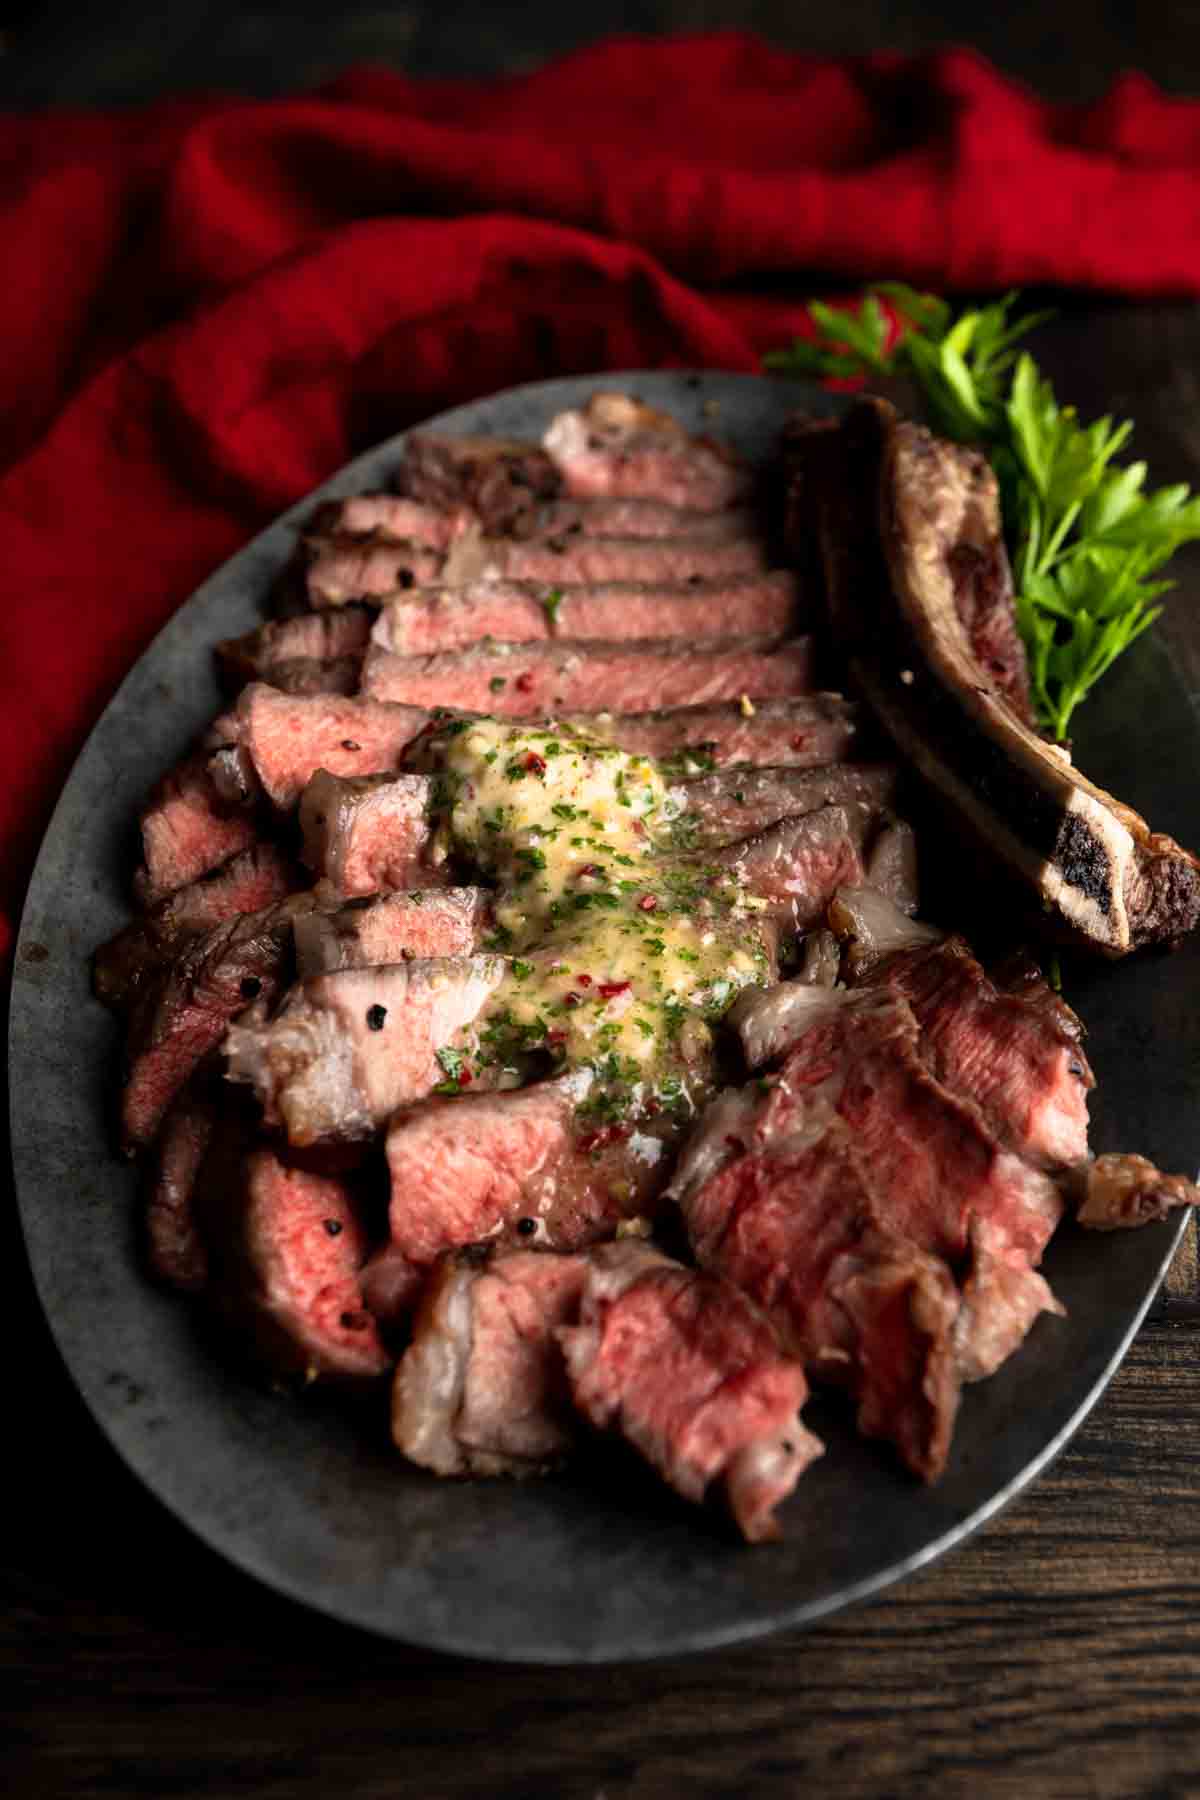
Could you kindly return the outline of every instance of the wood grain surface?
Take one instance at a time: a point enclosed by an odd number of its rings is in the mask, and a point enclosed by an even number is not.
[[[199,1545],[143,1492],[99,1436],[61,1369],[32,1293],[10,1204],[0,1221],[9,1297],[0,1319],[6,1387],[3,1542],[0,1546],[0,1781],[17,1800],[122,1800],[122,1796],[229,1796],[231,1800],[541,1800],[653,1800],[757,1795],[919,1800],[1170,1799],[1200,1796],[1200,1287],[1194,1234],[1177,1257],[1170,1285],[1102,1403],[1052,1470],[960,1552],[884,1596],[808,1633],[786,1633],[751,1648],[649,1666],[553,1672],[471,1664],[406,1650],[325,1622],[258,1588]],[[1059,301],[1063,316],[1039,335],[1038,357],[1083,412],[1128,408],[1156,480],[1200,480],[1200,309]],[[1181,585],[1165,627],[1192,695],[1200,694],[1200,552],[1180,557]]]

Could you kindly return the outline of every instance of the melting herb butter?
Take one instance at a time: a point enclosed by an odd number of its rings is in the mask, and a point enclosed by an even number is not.
[[[533,1050],[548,1052],[560,1066],[589,1068],[595,1076],[582,1110],[603,1121],[695,1104],[708,1082],[710,1028],[744,985],[768,980],[771,966],[764,931],[731,875],[677,849],[679,802],[655,764],[564,726],[531,726],[484,718],[450,725],[430,741],[425,754],[436,774],[444,850],[467,859],[496,882],[494,947],[509,955],[509,973],[480,1024],[481,1062],[508,1068]]]

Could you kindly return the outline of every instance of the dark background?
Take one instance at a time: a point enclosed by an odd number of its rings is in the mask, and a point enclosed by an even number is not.
[[[374,60],[417,75],[470,76],[529,70],[551,54],[574,49],[612,31],[658,33],[738,27],[756,31],[778,45],[817,54],[859,53],[880,47],[922,53],[950,41],[970,42],[1007,70],[1057,99],[1094,99],[1122,68],[1139,67],[1174,93],[1200,92],[1200,4],[1193,0],[1135,5],[1131,0],[1072,0],[1067,5],[1024,0],[970,6],[945,0],[910,6],[889,5],[886,0],[741,0],[529,0],[523,4],[470,0],[293,0],[274,6],[223,0],[110,1],[50,0],[44,4],[0,4],[8,51],[0,60],[0,107],[110,105],[213,86],[267,96],[322,81],[353,61]]]
[[[0,1788],[18,1800],[124,1800],[125,1795],[243,1797],[247,1800],[668,1800],[732,1796],[1029,1800],[1066,1796],[1193,1800],[1200,1791],[1200,1447],[1196,1261],[1184,1265],[1106,1397],[1051,1473],[946,1563],[808,1633],[787,1633],[739,1651],[646,1667],[569,1671],[503,1669],[435,1657],[336,1627],[256,1587],[201,1547],[140,1488],[100,1438],[61,1370],[24,1271],[12,1220],[3,1220],[0,1245],[6,1270],[4,1450],[0,1451]],[[1200,4],[928,4],[898,10],[878,0],[639,0],[622,8],[599,0],[370,4],[365,0],[299,0],[273,7],[180,1],[4,5],[0,0],[0,108],[110,106],[210,87],[268,95],[323,81],[351,62],[374,60],[420,76],[519,72],[609,32],[753,28],[779,45],[826,55],[969,42],[1051,98],[1093,100],[1122,68],[1139,67],[1174,93],[1200,93]],[[1196,426],[1182,393],[1195,394],[1200,318],[1193,304],[1140,308],[1060,297],[1065,314],[1038,347],[1050,374],[1086,413],[1132,406],[1157,479],[1200,479]],[[1200,687],[1200,618],[1180,607],[1169,629],[1189,689]]]

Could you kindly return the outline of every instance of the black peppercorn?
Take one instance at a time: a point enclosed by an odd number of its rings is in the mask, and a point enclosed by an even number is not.
[[[528,1236],[536,1232],[537,1226],[536,1219],[526,1216],[519,1219],[517,1226],[518,1231],[521,1235]]]
[[[240,993],[243,998],[250,1000],[258,996],[262,987],[261,979],[254,977],[246,977],[240,984]]]
[[[323,1221],[325,1231],[331,1237],[335,1237],[341,1234],[343,1226],[341,1221],[335,1218],[328,1218]]]
[[[366,1012],[366,1021],[369,1029],[373,1031],[382,1030],[387,1016],[387,1009],[378,1003],[371,1006]]]

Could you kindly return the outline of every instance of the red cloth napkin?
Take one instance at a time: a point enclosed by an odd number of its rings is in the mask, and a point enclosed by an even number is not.
[[[7,275],[0,290],[0,528],[4,587],[0,729],[0,932],[6,940],[51,803],[84,736],[120,677],[175,605],[248,536],[366,444],[449,404],[523,380],[608,366],[706,365],[745,370],[801,324],[799,301],[811,276],[899,277],[945,289],[1061,282],[1141,294],[1200,292],[1200,105],[1171,100],[1131,75],[1095,107],[1048,106],[1015,88],[971,53],[826,63],[728,35],[603,43],[529,76],[492,82],[415,82],[376,70],[354,72],[318,93],[284,101],[190,100],[112,114],[0,118],[0,194]]]

